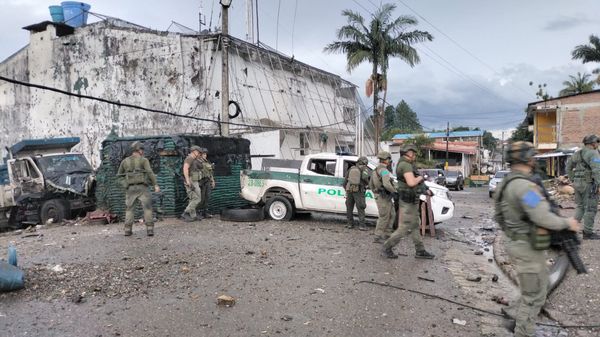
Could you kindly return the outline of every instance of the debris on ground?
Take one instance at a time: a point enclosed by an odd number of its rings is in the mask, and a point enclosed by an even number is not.
[[[505,305],[508,306],[509,302],[507,301],[509,300],[504,297],[495,295],[493,296],[492,296],[491,300],[499,304]]]
[[[467,281],[476,282],[480,282],[482,278],[480,277],[482,276],[472,275],[468,275],[466,279]]]
[[[465,324],[466,326],[466,322],[465,320],[461,320],[456,318],[453,318],[452,321],[455,324],[464,326]]]
[[[229,307],[234,305],[236,301],[235,298],[228,295],[222,295],[217,298],[217,304],[219,305],[223,305]]]

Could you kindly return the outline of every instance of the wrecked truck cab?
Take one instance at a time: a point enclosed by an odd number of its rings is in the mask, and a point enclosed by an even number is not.
[[[66,138],[42,139],[25,140],[14,145],[9,149],[4,168],[0,168],[0,222],[0,228],[18,228],[30,224],[53,222],[58,222],[94,209],[95,205],[94,191],[95,187],[95,177],[91,166],[85,157],[79,153],[71,152],[72,147],[79,143],[79,137]]]

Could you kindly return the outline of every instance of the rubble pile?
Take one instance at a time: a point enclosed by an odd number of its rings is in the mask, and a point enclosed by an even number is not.
[[[549,179],[544,181],[544,185],[550,195],[558,205],[562,208],[575,208],[574,195],[575,191],[568,177],[564,176],[560,176],[553,179]]]

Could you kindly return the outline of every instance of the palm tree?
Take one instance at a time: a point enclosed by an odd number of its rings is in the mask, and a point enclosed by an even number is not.
[[[421,61],[416,50],[412,45],[419,42],[432,41],[434,37],[428,32],[416,30],[409,31],[408,28],[417,24],[417,20],[411,16],[402,15],[394,19],[392,15],[397,5],[391,4],[384,4],[374,13],[369,24],[365,25],[365,19],[358,13],[351,10],[343,10],[342,15],[346,17],[348,24],[341,27],[337,32],[337,38],[341,41],[335,41],[325,46],[324,51],[330,53],[345,53],[347,58],[347,69],[349,73],[363,63],[368,62],[372,64],[373,96],[373,108],[375,119],[375,152],[378,151],[380,132],[380,112],[377,107],[379,87],[384,83],[389,65],[389,59],[393,57],[400,58],[412,67]],[[377,74],[381,70],[381,77]]]
[[[595,84],[595,82],[588,79],[592,76],[586,73],[582,74],[578,72],[577,76],[569,75],[570,80],[562,82],[565,88],[560,91],[558,95],[562,96],[581,93],[585,92],[592,91]]]
[[[572,59],[581,59],[583,63],[594,62],[600,62],[600,38],[594,35],[590,35],[589,39],[590,43],[589,45],[580,45],[576,46],[572,53]],[[598,68],[593,71],[594,74],[600,74],[600,68]],[[600,84],[600,75],[595,81]]]

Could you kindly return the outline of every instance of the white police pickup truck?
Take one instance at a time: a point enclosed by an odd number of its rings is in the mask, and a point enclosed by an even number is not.
[[[290,220],[296,211],[301,212],[308,212],[313,211],[345,214],[346,210],[345,202],[344,175],[348,168],[356,164],[358,156],[339,155],[332,153],[321,153],[306,156],[303,161],[280,161],[262,170],[243,170],[240,174],[241,191],[240,196],[254,204],[264,205],[266,214],[274,220]],[[425,183],[433,193],[431,200],[431,206],[434,222],[438,223],[452,218],[455,204],[449,199],[448,189],[440,185],[430,182]],[[366,194],[366,216],[377,217],[378,213],[373,192],[367,189]],[[376,164],[369,161],[368,168],[369,174],[376,168]],[[425,202],[426,198],[423,194],[420,202]]]

